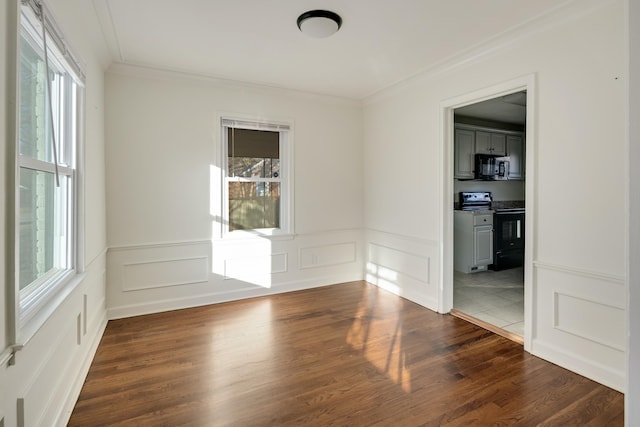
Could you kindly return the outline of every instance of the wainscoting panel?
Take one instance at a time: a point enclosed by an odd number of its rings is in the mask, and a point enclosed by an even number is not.
[[[366,269],[365,273],[367,281],[437,312],[439,294],[438,285],[438,246],[436,242],[371,230],[366,233],[367,248]]]
[[[190,258],[159,260],[144,262],[128,263],[123,265],[123,291],[130,291],[188,284],[204,282],[208,281],[208,257],[204,256]]]
[[[554,309],[555,313],[554,326],[557,330],[600,344],[610,347],[615,350],[624,352],[625,328],[610,328],[612,324],[623,325],[625,321],[624,316],[625,312],[623,308],[611,306],[597,302],[555,291]],[[584,317],[584,313],[590,313],[588,317]],[[603,323],[602,319],[608,319]]]
[[[77,342],[76,327],[76,320],[79,313],[74,312],[69,314],[59,333],[55,335],[55,341],[59,346],[53,346],[41,355],[42,359],[41,371],[37,372],[36,382],[28,386],[21,399],[24,410],[24,414],[25,426],[45,425],[48,418],[45,414],[51,407],[53,401],[58,400],[56,396],[52,396],[49,389],[43,387],[39,387],[40,383],[56,384],[60,380],[56,378],[63,372],[67,371],[69,362],[66,349],[73,349],[82,344]],[[46,368],[50,366],[56,366],[57,370],[53,371]]]
[[[302,269],[324,267],[356,262],[356,242],[344,243],[311,247],[300,248],[299,253],[299,268]]]
[[[279,253],[277,254],[270,254],[259,256],[249,256],[224,259],[224,277],[227,281],[231,279],[252,281],[253,279],[274,274],[287,272],[287,263],[288,253]]]
[[[534,264],[534,283],[533,290],[534,322],[532,345],[532,353],[600,382],[619,391],[624,391],[625,385],[626,311],[624,278],[538,262]]]
[[[271,238],[256,236],[240,239],[207,240],[135,245],[109,248],[107,258],[107,312],[110,319],[216,303],[363,279],[363,232],[359,229],[302,234],[280,238]]]
[[[104,273],[106,266],[106,248],[85,267],[84,277],[41,327],[15,356],[15,365],[7,368],[1,385],[5,408],[12,408],[10,412],[4,413],[7,426],[63,426],[67,424],[69,417],[77,399],[106,324],[106,313],[104,301]]]
[[[386,269],[391,271],[402,272],[408,276],[422,282],[429,284],[430,280],[429,268],[430,260],[429,256],[421,256],[373,243],[369,243],[369,261],[375,265],[379,266],[379,270]]]

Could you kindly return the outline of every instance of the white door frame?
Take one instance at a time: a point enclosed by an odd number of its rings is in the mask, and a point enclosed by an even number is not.
[[[535,189],[536,175],[536,137],[535,133],[537,126],[535,119],[536,105],[535,74],[527,75],[445,100],[440,105],[441,122],[440,137],[442,144],[442,170],[441,195],[442,205],[440,223],[441,233],[439,311],[447,314],[453,307],[453,216],[454,196],[453,192],[454,118],[454,109],[501,96],[525,90],[527,91],[526,136],[526,169],[526,181],[525,185],[526,203],[525,210],[526,214],[525,229],[526,240],[525,244],[524,279],[525,296],[524,309],[525,328],[524,337],[524,350],[531,352],[533,324],[532,302],[533,298],[533,256],[536,245],[536,236],[534,232],[536,222],[535,209],[537,199]]]

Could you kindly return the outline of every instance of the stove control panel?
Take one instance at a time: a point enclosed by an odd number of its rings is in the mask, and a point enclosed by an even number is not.
[[[463,208],[467,206],[485,206],[490,207],[492,200],[492,192],[459,192],[459,198],[460,206]]]

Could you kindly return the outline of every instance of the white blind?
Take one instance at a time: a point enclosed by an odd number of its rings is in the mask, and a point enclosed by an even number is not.
[[[268,122],[263,122],[247,120],[226,118],[222,118],[222,126],[225,127],[243,129],[259,130],[274,131],[286,131],[290,130],[290,126],[288,124]]]

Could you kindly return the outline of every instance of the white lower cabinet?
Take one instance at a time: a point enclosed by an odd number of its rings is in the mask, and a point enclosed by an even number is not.
[[[475,266],[487,266],[493,262],[493,225],[488,225],[484,226],[474,226],[473,239],[474,243],[473,260],[472,264]]]
[[[454,211],[454,269],[459,272],[470,273],[481,271],[486,271],[489,265],[493,263],[493,211],[479,211],[475,212],[461,211]]]

